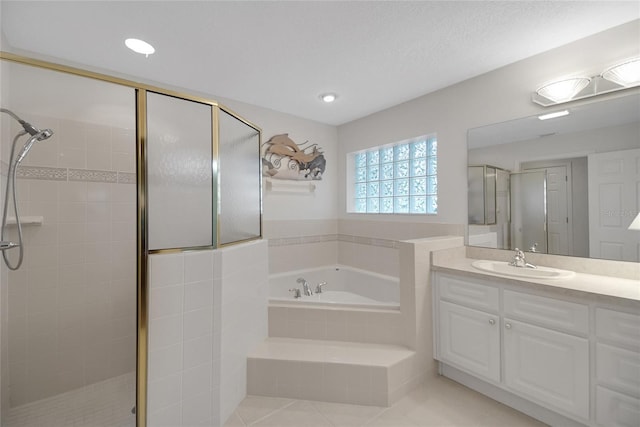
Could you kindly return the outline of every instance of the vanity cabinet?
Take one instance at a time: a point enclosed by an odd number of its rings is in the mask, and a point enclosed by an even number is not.
[[[550,414],[545,422],[562,425],[562,417],[569,418],[582,425],[640,427],[640,316],[627,308],[619,310],[609,304],[605,306],[588,297],[575,297],[550,289],[538,290],[533,286],[520,286],[512,281],[439,272],[434,273],[434,315],[435,358],[443,364],[482,381],[481,391],[493,396],[517,396],[529,405],[545,408]],[[508,404],[513,398],[503,397],[503,402]],[[491,390],[502,390],[497,394]]]

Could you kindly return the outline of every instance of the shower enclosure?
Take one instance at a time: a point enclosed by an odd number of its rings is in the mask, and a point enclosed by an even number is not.
[[[9,205],[2,241],[19,242],[17,220],[22,221],[23,263],[18,269],[0,266],[0,374],[1,378],[0,405],[3,426],[145,426],[147,400],[148,254],[213,249],[229,244],[261,238],[260,129],[215,102],[107,76],[3,53],[0,57],[0,105],[28,122],[52,131],[45,143],[32,145],[14,172],[18,213]],[[9,160],[13,137],[26,129],[9,114],[0,114],[0,176],[3,189],[13,169]],[[10,265],[16,266],[20,255],[17,247],[5,250]],[[23,144],[15,149],[19,158]]]
[[[526,251],[535,248],[536,252],[548,253],[547,240],[547,183],[545,171],[524,171],[526,172],[511,173],[510,178],[511,224],[511,248],[519,248]]]
[[[2,404],[3,426],[68,425],[74,414],[81,415],[87,425],[135,425],[135,417],[130,411],[135,406],[136,332],[136,144],[135,97],[133,89],[106,82],[2,60],[2,105],[33,125],[54,130],[47,141],[33,146],[20,163],[9,164],[13,138],[23,130],[23,126],[7,114],[2,116],[2,184],[13,178],[19,216],[15,212],[10,196],[2,239],[23,244],[4,252],[9,265],[18,269],[2,268],[2,351]],[[14,158],[19,159],[20,142]]]

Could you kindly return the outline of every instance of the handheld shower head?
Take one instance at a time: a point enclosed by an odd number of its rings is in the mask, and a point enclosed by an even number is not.
[[[34,144],[34,143],[43,141],[49,138],[53,135],[53,131],[50,129],[45,129],[41,131],[40,130],[31,136],[31,137],[23,147],[21,151],[16,158],[16,164],[19,164],[26,156]],[[35,130],[36,128],[31,127]]]
[[[16,159],[16,165],[20,163],[26,156],[32,147],[34,143],[46,140],[53,135],[53,131],[49,129],[40,130],[31,124],[23,120],[10,110],[4,108],[0,108],[0,112],[8,114],[21,124],[24,130],[23,133],[18,134],[18,136],[25,135],[27,132],[31,137],[23,147]],[[12,153],[13,155],[13,148]]]
[[[36,128],[36,127],[25,121],[20,119],[19,122],[22,126],[24,130],[30,134],[32,136],[36,136],[39,132],[40,134],[40,130]]]

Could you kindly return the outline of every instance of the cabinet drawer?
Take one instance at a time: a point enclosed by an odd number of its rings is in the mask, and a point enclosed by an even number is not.
[[[539,296],[506,290],[504,292],[504,310],[506,316],[517,318],[534,322],[541,325],[553,328],[581,334],[587,334],[589,325],[588,316],[588,307],[585,305]]]
[[[640,348],[640,316],[638,315],[610,310],[609,309],[596,308],[596,337],[610,340],[621,344],[628,345]]]
[[[442,275],[438,277],[439,294],[441,298],[467,306],[493,312],[497,312],[499,307],[499,289],[494,287],[485,285],[478,283]]]
[[[597,368],[596,371],[598,383],[616,388],[640,399],[640,353],[627,350],[607,345],[599,342],[596,347],[597,352],[596,359]]]
[[[596,421],[599,426],[614,427],[636,427],[640,425],[640,399],[635,398],[619,393],[615,392],[604,387],[598,386],[596,394]]]

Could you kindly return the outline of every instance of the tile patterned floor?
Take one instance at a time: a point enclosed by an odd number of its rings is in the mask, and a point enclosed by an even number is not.
[[[542,427],[544,424],[446,378],[438,377],[410,393],[390,408],[307,401],[256,396],[247,396],[227,422],[224,427],[270,426],[275,427],[341,427],[364,426],[417,427],[469,426],[504,427]]]
[[[135,401],[135,373],[130,373],[38,401],[10,409],[5,426],[10,427],[135,427],[135,415],[131,414],[131,410]]]

